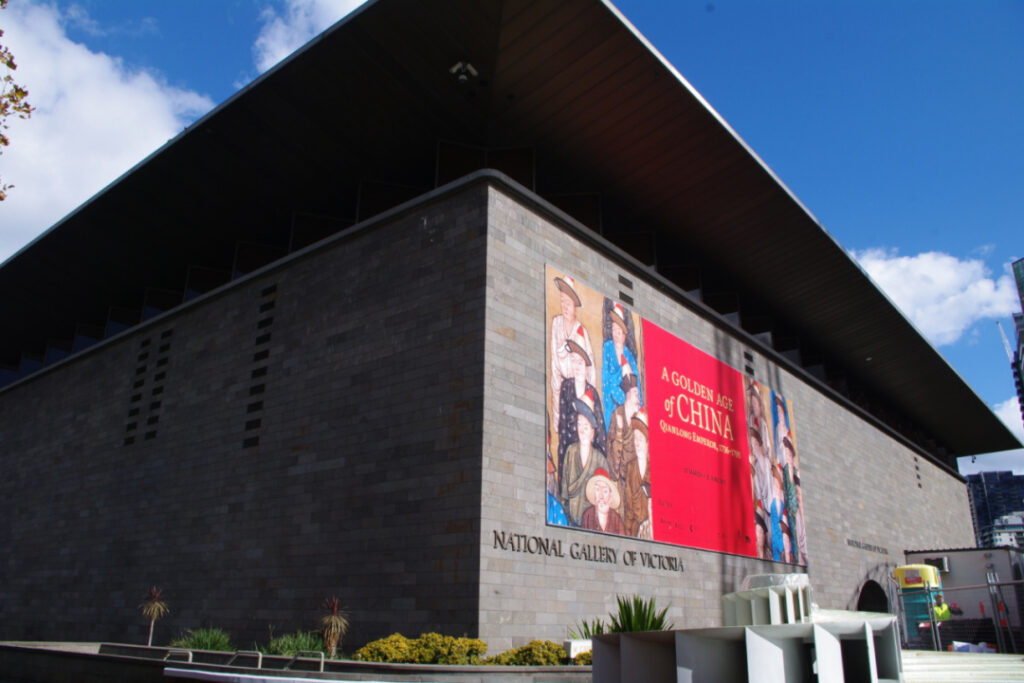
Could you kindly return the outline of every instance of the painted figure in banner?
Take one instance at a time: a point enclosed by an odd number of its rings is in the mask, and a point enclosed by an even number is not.
[[[783,440],[789,431],[789,418],[785,400],[780,394],[773,390],[771,393],[771,419],[773,432],[775,436],[774,447],[774,452],[775,460],[781,468],[785,463]]]
[[[762,449],[768,458],[772,458],[771,424],[765,415],[764,401],[759,383],[746,377],[746,403],[748,428],[759,432]]]
[[[564,508],[558,498],[559,493],[558,472],[551,451],[551,433],[549,427],[547,433],[546,464],[547,498],[547,523],[552,525],[569,526],[569,523]]]
[[[560,499],[572,526],[579,526],[586,507],[590,504],[586,497],[586,484],[598,469],[607,470],[606,456],[594,441],[598,423],[595,404],[588,394],[575,401],[574,411],[577,424],[576,429],[579,439],[570,444],[566,450],[560,490]]]
[[[560,476],[564,476],[565,455],[571,444],[577,440],[577,414],[576,407],[579,401],[585,397],[596,410],[594,430],[594,444],[602,453],[606,453],[606,441],[607,437],[601,409],[601,398],[593,384],[588,379],[588,370],[592,368],[592,363],[583,345],[583,336],[576,334],[565,342],[565,347],[569,360],[570,373],[562,383],[558,399],[558,420],[557,424],[558,444],[557,452]]]
[[[770,549],[768,529],[764,517],[763,508],[758,507],[755,511],[755,538],[758,551],[758,557],[764,559],[770,558]]]
[[[635,458],[627,464],[623,489],[625,496],[622,504],[626,535],[652,540],[651,511],[651,490],[648,419],[646,411],[640,409],[635,412],[631,419],[631,428],[634,444],[633,450]]]
[[[604,469],[598,468],[586,484],[586,497],[590,505],[583,513],[580,524],[581,528],[621,535],[625,533],[625,529],[622,519],[615,509],[619,507],[621,503],[619,491],[617,484],[609,478],[608,474]]]
[[[772,499],[768,511],[769,528],[771,545],[771,559],[775,561],[785,561],[785,554],[783,525],[785,517],[783,484],[781,468],[776,464],[772,464]]]
[[[769,560],[772,556],[771,535],[768,528],[772,505],[772,471],[773,459],[771,453],[771,430],[764,416],[764,405],[760,385],[747,377],[746,381],[746,405],[753,494],[754,498],[755,524],[760,523],[764,528],[763,540],[758,544],[758,556]]]
[[[570,339],[577,339],[587,358],[592,359],[594,356],[588,331],[576,317],[576,310],[583,306],[580,297],[576,291],[574,279],[568,276],[554,277],[554,282],[559,291],[561,314],[553,317],[551,325],[551,362],[550,375],[551,397],[554,425],[560,425],[560,414],[559,397],[563,380],[572,376],[570,351],[566,348],[566,342]],[[593,385],[596,379],[595,369],[591,363],[586,372],[586,380]]]
[[[751,457],[753,491],[754,499],[755,522],[759,521],[763,526],[771,509],[772,499],[772,464],[770,456],[766,453],[762,439],[761,432],[753,426],[749,426],[749,441]],[[758,556],[765,559],[769,558],[771,547],[766,542],[768,538],[767,534],[762,537],[762,541],[758,546]]]
[[[782,561],[790,564],[795,563],[795,559],[792,553],[792,533],[785,517],[784,517],[781,523],[782,537],[783,544],[782,551]]]
[[[606,424],[611,424],[611,416],[614,410],[625,402],[625,393],[621,387],[624,377],[631,375],[637,380],[636,384],[642,390],[637,360],[637,346],[631,316],[622,305],[605,297],[604,304],[604,320],[603,329],[604,335],[602,369],[602,393],[605,405],[604,419]],[[639,406],[643,405],[641,397]]]
[[[625,481],[626,469],[628,464],[636,459],[634,444],[632,421],[633,417],[640,408],[639,391],[636,374],[627,374],[622,380],[620,388],[624,393],[625,401],[612,412],[608,425],[607,454],[611,476],[621,488]]]
[[[792,432],[783,438],[783,446],[785,453],[783,471],[783,485],[788,522],[792,537],[792,545],[795,561],[803,565],[807,564],[807,550],[802,503],[802,495],[797,464],[796,449]]]

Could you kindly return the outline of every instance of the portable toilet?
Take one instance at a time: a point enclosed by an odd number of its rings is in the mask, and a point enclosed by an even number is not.
[[[930,623],[932,604],[931,595],[941,589],[941,580],[939,571],[935,566],[924,564],[910,564],[894,568],[894,576],[898,584],[902,596],[906,627],[908,636],[918,636],[920,623]]]

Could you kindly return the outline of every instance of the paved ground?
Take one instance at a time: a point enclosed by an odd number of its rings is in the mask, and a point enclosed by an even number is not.
[[[966,681],[993,682],[1024,682],[1024,655],[1012,655],[914,651],[904,650],[902,654],[904,683],[962,683]]]

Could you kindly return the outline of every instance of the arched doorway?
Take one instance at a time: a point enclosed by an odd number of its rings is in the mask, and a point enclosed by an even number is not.
[[[886,613],[890,612],[888,597],[880,584],[873,580],[868,580],[863,585],[858,599],[856,609],[859,611],[879,612]]]

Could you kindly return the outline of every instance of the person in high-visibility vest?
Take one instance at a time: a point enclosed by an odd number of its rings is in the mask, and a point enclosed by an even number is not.
[[[944,597],[940,594],[935,595],[935,606],[934,604],[935,619],[939,622],[951,620],[951,613],[949,605],[944,602]]]

